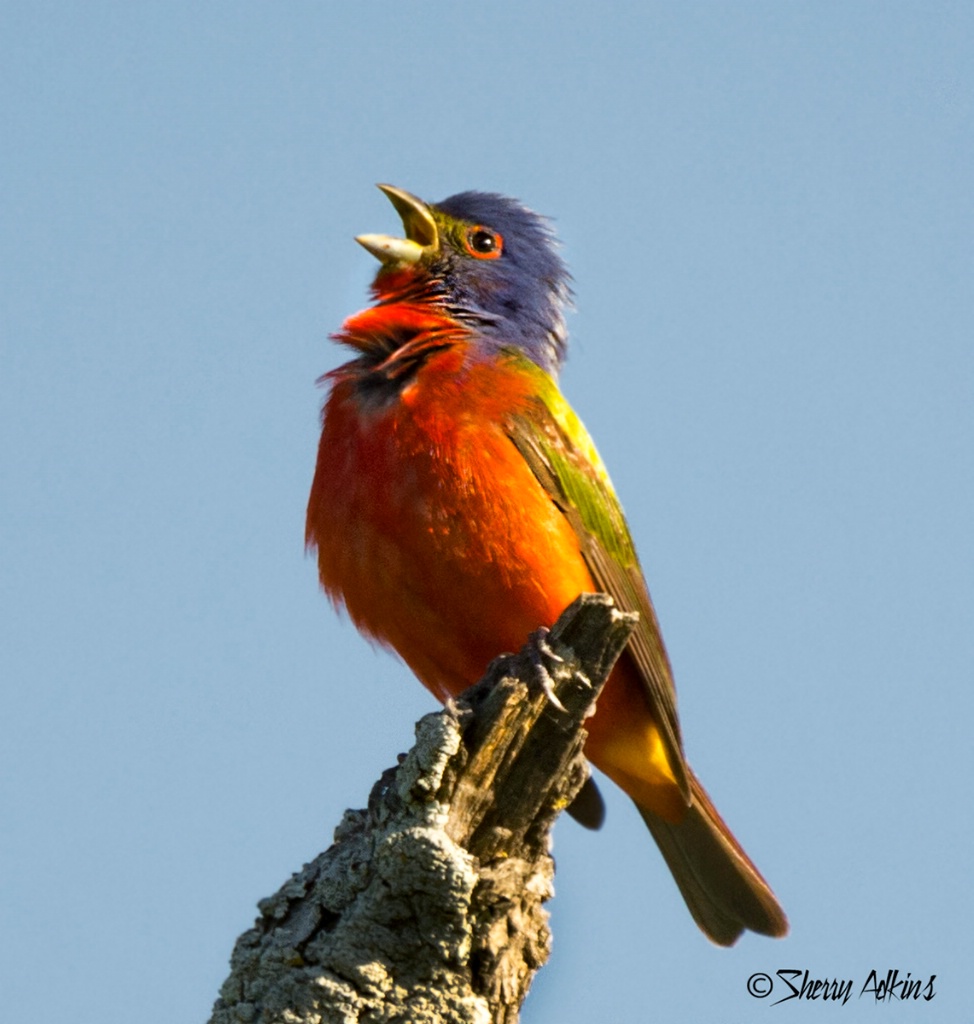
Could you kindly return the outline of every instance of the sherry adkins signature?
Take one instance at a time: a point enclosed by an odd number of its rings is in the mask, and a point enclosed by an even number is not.
[[[795,999],[831,1001],[845,1004],[853,993],[854,980],[814,979],[807,969],[780,969],[774,972],[779,985],[767,973],[759,972],[751,975],[747,982],[748,993],[755,998],[764,999],[773,993],[780,996],[769,1005],[774,1005]],[[910,971],[902,977],[899,970],[888,970],[884,976],[872,969],[858,993],[859,998],[872,996],[875,1002],[930,1001],[935,997],[934,982],[936,975],[930,975],[928,979],[913,978]]]

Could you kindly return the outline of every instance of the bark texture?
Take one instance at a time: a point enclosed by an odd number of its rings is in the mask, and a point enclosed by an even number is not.
[[[585,595],[572,604],[549,633],[535,634],[519,655],[498,658],[484,677],[452,706],[423,718],[416,726],[416,745],[374,785],[366,810],[347,811],[330,846],[260,905],[256,925],[237,940],[230,972],[214,1008],[210,1024],[382,1024],[449,1022],[459,1024],[514,1024],[534,974],[547,960],[551,937],[543,904],[553,893],[554,864],[550,854],[550,830],[559,813],[573,801],[588,776],[582,721],[634,627],[636,616],[619,613],[605,595]]]

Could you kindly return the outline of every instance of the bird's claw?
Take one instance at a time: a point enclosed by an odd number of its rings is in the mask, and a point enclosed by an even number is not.
[[[538,683],[552,705],[562,712],[567,714],[567,710],[557,696],[554,681],[544,662],[545,657],[556,663],[563,664],[565,660],[552,647],[548,642],[547,638],[550,632],[548,628],[540,627],[532,636],[531,657],[532,665],[535,671]]]

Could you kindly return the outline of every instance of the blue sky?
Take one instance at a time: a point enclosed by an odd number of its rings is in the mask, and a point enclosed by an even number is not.
[[[363,303],[374,263],[351,237],[398,226],[375,182],[386,180],[432,200],[472,187],[505,192],[554,217],[577,289],[564,390],[598,442],[627,511],[674,662],[689,759],[790,913],[793,935],[781,943],[748,936],[729,952],[710,947],[695,929],[634,809],[607,785],[610,821],[598,836],[559,822],[553,956],[527,999],[524,1021],[754,1020],[759,1013],[818,1020],[904,1013],[855,997],[872,970],[937,976],[935,1000],[905,1012],[915,1021],[958,1021],[972,1014],[972,683],[974,616],[972,359],[974,10],[965,3],[330,4],[37,2],[0,6],[0,425],[0,816],[0,978],[6,1018],[159,1021],[204,1019],[257,903],[327,844],[345,806],[362,806],[374,779],[405,747],[432,699],[391,656],[371,650],[327,605],[301,545],[321,397],[314,380],[343,357],[326,336]],[[751,973],[790,968],[855,982],[849,1007],[756,1003],[744,986]]]

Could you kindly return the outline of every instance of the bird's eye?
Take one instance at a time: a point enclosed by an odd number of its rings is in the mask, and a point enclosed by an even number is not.
[[[467,229],[465,236],[465,245],[468,252],[473,256],[480,259],[494,259],[499,257],[503,250],[503,240],[500,234],[490,229],[480,225],[475,225]]]

